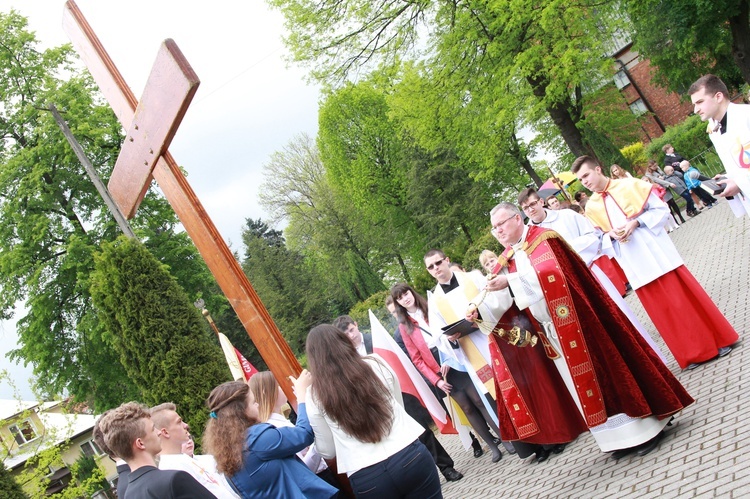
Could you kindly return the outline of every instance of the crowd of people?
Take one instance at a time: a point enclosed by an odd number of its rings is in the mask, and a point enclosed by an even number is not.
[[[695,401],[666,366],[667,358],[622,297],[632,288],[679,367],[688,370],[729,354],[740,337],[684,264],[667,232],[684,221],[674,195],[684,198],[689,218],[698,212],[690,194],[710,208],[717,200],[700,187],[701,175],[668,144],[664,168],[651,161],[642,180],[614,164],[606,175],[598,161],[585,155],[574,160],[572,171],[586,189],[564,205],[556,198],[543,200],[532,187],[522,190],[515,203],[501,202],[490,213],[491,232],[505,250],[499,255],[487,249],[479,256],[482,270],[465,271],[438,248],[426,252],[422,262],[436,284],[424,297],[406,282],[393,285],[385,304],[397,323],[394,338],[456,428],[466,427],[467,445],[478,459],[484,452],[477,434],[497,464],[504,453],[539,464],[560,453],[583,432],[590,432],[599,448],[617,460],[632,454],[643,456],[657,449],[674,416]],[[247,381],[231,381],[214,388],[206,402],[209,416],[201,444],[204,455],[194,454],[192,435],[174,404],[165,403],[149,408],[132,401],[101,415],[94,429],[95,442],[118,463],[118,497],[132,498],[206,497],[247,498],[325,498],[336,497],[441,498],[440,472],[448,482],[464,478],[437,438],[423,400],[401,389],[396,365],[373,352],[373,339],[348,315],[311,329],[306,342],[307,369],[291,380],[296,401],[293,423],[283,413],[287,398],[272,372],[259,372]],[[736,105],[727,121],[726,88],[716,90],[713,76],[691,90],[697,111],[719,133],[750,114]],[[728,169],[723,196],[734,196],[742,206],[747,172]],[[688,307],[666,306],[662,296]]]

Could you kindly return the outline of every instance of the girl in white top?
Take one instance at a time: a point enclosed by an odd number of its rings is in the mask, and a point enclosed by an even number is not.
[[[330,325],[324,324],[311,329],[307,339],[306,352],[310,371],[313,375],[313,384],[309,389],[307,407],[309,419],[314,431],[317,450],[325,458],[336,457],[339,472],[347,474],[356,497],[423,498],[442,498],[437,470],[430,454],[418,438],[424,429],[405,412],[398,378],[385,362],[376,355],[361,357],[345,333]]]

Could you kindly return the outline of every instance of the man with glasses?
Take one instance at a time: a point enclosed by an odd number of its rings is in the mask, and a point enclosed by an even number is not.
[[[618,459],[631,452],[646,455],[657,447],[671,416],[694,401],[599,285],[584,263],[556,232],[533,225],[525,227],[519,209],[511,203],[500,203],[490,212],[494,235],[506,249],[498,260],[497,276],[488,282],[488,289],[497,291],[504,290],[521,310],[528,310],[541,327],[536,333],[563,380],[600,449]]]
[[[583,216],[570,210],[547,210],[543,207],[540,199],[535,189],[531,187],[522,191],[518,196],[518,204],[529,218],[529,224],[553,230],[559,234],[583,260],[607,293],[626,316],[661,359],[666,363],[666,359],[656,344],[645,329],[612,282],[596,264],[596,260],[609,257],[601,253],[601,236],[587,219]]]
[[[444,389],[460,407],[474,430],[491,449],[493,463],[502,459],[502,454],[489,430],[488,425],[500,436],[496,418],[495,391],[494,379],[489,364],[490,357],[487,337],[478,330],[459,338],[458,335],[446,336],[443,332],[443,328],[464,319],[469,303],[478,296],[486,284],[486,279],[478,272],[454,272],[450,265],[450,259],[440,249],[432,249],[424,256],[425,267],[438,283],[433,293],[428,293],[428,323],[432,334],[440,339],[439,348],[443,362],[441,372],[446,382]],[[479,308],[484,318],[494,317],[488,304],[494,299],[489,296]],[[512,444],[506,443],[506,450],[515,452]],[[488,393],[493,400],[487,398]]]

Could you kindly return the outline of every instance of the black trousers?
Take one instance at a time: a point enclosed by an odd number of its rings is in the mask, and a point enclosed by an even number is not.
[[[679,207],[676,203],[674,199],[673,198],[666,202],[670,209],[670,210],[674,217],[676,222],[679,218],[680,223],[685,223],[685,220],[681,214],[681,211]]]
[[[408,415],[418,422],[425,430],[419,439],[429,452],[438,468],[441,472],[448,468],[454,467],[454,462],[447,452],[437,439],[431,429],[432,419],[428,412],[415,396],[406,393],[402,393],[404,403],[404,407]]]

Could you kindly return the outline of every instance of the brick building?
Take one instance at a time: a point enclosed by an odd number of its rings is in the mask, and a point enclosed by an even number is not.
[[[690,101],[682,100],[678,94],[669,91],[652,83],[652,70],[649,60],[640,56],[632,47],[632,42],[623,40],[616,49],[612,56],[615,61],[615,84],[625,99],[627,104],[633,113],[640,116],[641,127],[643,132],[642,141],[646,143],[661,136],[664,132],[666,127],[680,123],[691,114],[693,109]]]

